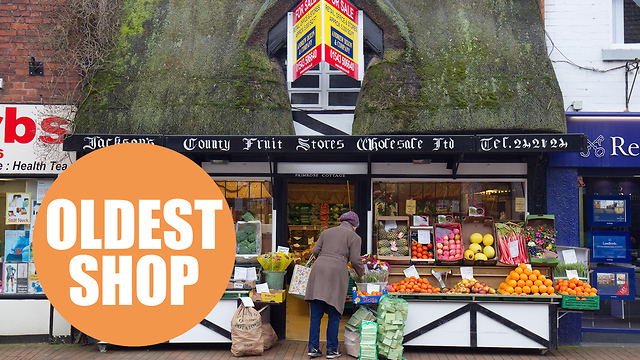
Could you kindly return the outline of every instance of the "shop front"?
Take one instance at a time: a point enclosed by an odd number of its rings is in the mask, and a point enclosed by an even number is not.
[[[2,137],[0,144],[0,223],[0,322],[0,342],[7,339],[48,341],[53,336],[70,336],[70,325],[51,306],[39,283],[37,274],[33,261],[31,242],[35,220],[40,205],[48,189],[58,175],[72,163],[73,156],[62,152],[61,140],[56,144],[59,135],[58,118],[43,116],[46,111],[43,106],[27,105],[0,105],[0,114]],[[45,124],[43,129],[36,124]]]
[[[543,160],[548,152],[584,150],[585,138],[580,134],[502,134],[498,135],[404,135],[306,137],[300,136],[197,136],[158,135],[153,143],[178,151],[202,166],[224,193],[236,221],[238,248],[236,266],[258,266],[257,255],[285,248],[293,255],[295,264],[305,264],[323,228],[337,225],[340,214],[351,209],[360,215],[360,226],[357,230],[363,240],[361,253],[385,255],[378,240],[380,219],[407,218],[413,223],[413,216],[418,215],[434,224],[438,222],[460,223],[470,216],[481,216],[499,221],[522,221],[529,212],[543,213],[545,188],[544,174],[546,170]],[[308,306],[298,297],[286,296],[283,312],[272,306],[271,321],[281,338],[306,340],[308,332]],[[116,138],[138,139],[151,138],[145,135],[90,135],[76,134],[65,140],[65,150],[78,152],[78,156],[101,147],[116,143]],[[407,248],[405,255],[392,260],[396,278],[413,261]],[[425,259],[423,263],[415,262],[421,271],[430,271],[436,264]],[[477,271],[497,280],[504,270],[497,269],[499,274],[490,275],[490,271]],[[238,234],[249,225],[254,229],[248,234]],[[354,307],[350,294],[345,308]],[[459,266],[453,266],[453,272],[459,274]]]
[[[638,288],[636,282],[640,273],[640,264],[638,259],[640,232],[640,150],[640,113],[567,113],[567,126],[569,131],[584,133],[588,138],[587,148],[584,152],[553,154],[550,158],[550,169],[556,174],[562,174],[556,184],[561,184],[570,181],[577,185],[578,191],[573,191],[577,206],[573,208],[557,207],[557,216],[575,219],[575,236],[566,245],[579,247],[588,250],[590,272],[589,281],[600,289],[600,310],[583,313],[575,326],[581,328],[583,342],[615,342],[622,343],[637,342],[640,335]]]

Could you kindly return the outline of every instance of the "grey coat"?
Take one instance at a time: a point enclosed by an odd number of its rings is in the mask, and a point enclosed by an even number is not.
[[[349,275],[347,267],[348,261],[359,276],[364,275],[364,266],[360,258],[361,244],[361,239],[350,224],[345,221],[338,226],[323,231],[313,249],[313,253],[317,259],[312,267],[306,290],[305,300],[322,300],[332,306],[342,315],[345,301],[348,289]]]

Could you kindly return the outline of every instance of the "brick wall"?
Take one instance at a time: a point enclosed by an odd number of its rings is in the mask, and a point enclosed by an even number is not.
[[[3,78],[4,83],[0,93],[0,103],[41,103],[48,104],[68,102],[70,92],[81,80],[76,70],[73,76],[61,76],[61,66],[57,64],[50,49],[46,49],[48,41],[44,39],[46,35],[56,24],[52,17],[56,13],[58,0],[0,0],[0,74]],[[29,76],[29,63],[32,57],[39,62],[43,62],[44,76]]]

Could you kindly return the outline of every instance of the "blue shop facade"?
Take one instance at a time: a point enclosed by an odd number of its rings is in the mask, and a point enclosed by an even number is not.
[[[599,288],[600,306],[599,310],[564,314],[559,321],[559,343],[577,344],[581,342],[634,343],[640,339],[640,301],[637,295],[640,291],[636,283],[640,275],[639,245],[640,241],[640,113],[591,113],[567,112],[567,132],[584,133],[587,137],[587,149],[581,152],[550,154],[547,172],[547,213],[555,215],[559,245],[588,249],[588,281]]]

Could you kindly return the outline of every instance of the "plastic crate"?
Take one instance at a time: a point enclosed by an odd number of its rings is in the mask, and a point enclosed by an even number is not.
[[[589,310],[599,310],[600,306],[600,300],[599,296],[586,296],[566,295],[562,295],[561,307],[566,309]],[[587,300],[579,300],[576,298],[585,299]]]

